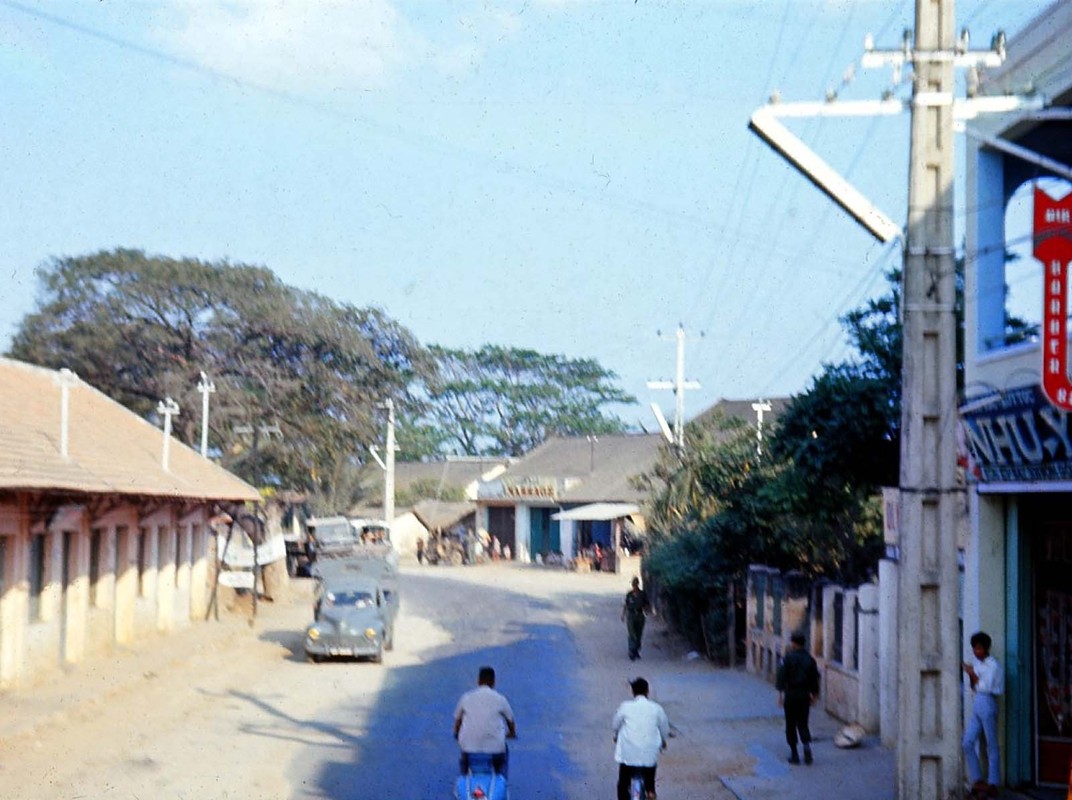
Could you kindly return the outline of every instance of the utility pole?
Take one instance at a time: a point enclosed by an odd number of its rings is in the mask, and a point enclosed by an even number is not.
[[[684,376],[685,364],[685,344],[686,336],[683,326],[679,325],[675,337],[677,342],[675,380],[672,382],[663,380],[646,382],[649,389],[672,389],[675,394],[675,413],[672,444],[677,448],[679,454],[684,452],[684,392],[688,389],[700,389],[700,384],[695,381],[686,381]],[[653,405],[657,418],[661,420],[661,412]]]
[[[911,113],[908,209],[903,278],[903,350],[900,488],[901,496],[901,558],[899,600],[898,800],[945,800],[962,795],[961,736],[961,686],[956,521],[962,496],[957,484],[956,460],[955,307],[953,112],[954,0],[916,0],[913,95]]]
[[[898,800],[944,800],[962,795],[961,741],[961,664],[958,617],[957,511],[962,499],[957,483],[956,463],[955,306],[953,112],[954,0],[917,0],[910,152],[908,209],[903,280],[903,353],[900,487],[901,521],[899,605]]]
[[[197,385],[197,391],[202,394],[202,419],[200,453],[203,457],[207,457],[208,439],[209,395],[217,390],[214,383],[209,380],[205,372],[200,372],[200,380]]]
[[[957,484],[955,430],[957,419],[955,360],[954,166],[953,157],[954,119],[1042,105],[1039,99],[1011,96],[954,100],[954,67],[999,66],[1005,58],[1004,35],[999,33],[986,51],[969,51],[966,31],[954,42],[954,0],[915,0],[915,41],[907,31],[901,49],[876,51],[868,37],[863,67],[912,65],[911,136],[908,213],[903,276],[903,359],[900,491],[900,556],[897,628],[900,633],[898,671],[898,800],[947,800],[961,795],[959,591],[956,526],[963,495]],[[788,104],[772,103],[753,114],[749,127],[883,242],[898,238],[896,226],[777,121],[782,117],[898,114],[905,104],[890,97],[881,101]]]
[[[162,460],[162,466],[165,471],[169,471],[169,459],[170,443],[172,428],[172,416],[179,416],[180,410],[178,404],[170,396],[159,402],[156,411],[164,417]]]
[[[954,152],[954,66],[993,61],[995,52],[967,53],[967,35],[954,40],[954,0],[915,0],[915,44],[910,50],[908,37],[900,50],[869,53],[873,63],[913,64],[908,211],[903,278],[903,357],[900,492],[900,575],[898,597],[899,662],[898,667],[898,800],[945,800],[962,795],[961,732],[961,691],[957,517],[964,498],[957,481],[955,431],[957,420],[955,353]]]
[[[69,459],[69,421],[70,389],[77,384],[79,380],[76,374],[68,368],[62,368],[56,377],[61,389],[60,439],[60,456],[65,459]]]
[[[395,504],[395,413],[393,400],[389,398],[384,402],[388,413],[387,431],[386,438],[384,497],[384,508],[385,520],[389,529],[393,523]]]
[[[762,400],[751,404],[752,409],[757,413],[757,456],[762,456],[763,423],[764,413],[772,411],[772,405],[767,401]]]

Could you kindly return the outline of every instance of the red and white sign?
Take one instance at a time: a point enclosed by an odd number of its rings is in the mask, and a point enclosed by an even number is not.
[[[1044,288],[1042,389],[1046,397],[1053,405],[1066,410],[1072,410],[1072,379],[1069,374],[1068,355],[1068,271],[1072,256],[1072,193],[1061,200],[1055,200],[1036,186],[1034,197],[1034,255],[1044,265]]]

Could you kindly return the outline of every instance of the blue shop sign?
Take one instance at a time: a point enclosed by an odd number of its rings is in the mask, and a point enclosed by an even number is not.
[[[960,408],[963,439],[971,457],[969,475],[981,482],[1042,482],[1072,480],[1072,435],[1068,413],[1052,405],[1037,386],[1028,386],[986,396],[972,401]]]

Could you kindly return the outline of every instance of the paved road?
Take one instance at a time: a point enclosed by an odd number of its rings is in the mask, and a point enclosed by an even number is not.
[[[450,735],[452,714],[458,696],[474,686],[479,666],[493,665],[499,674],[498,689],[509,697],[519,723],[520,739],[511,746],[512,794],[526,798],[562,798],[570,796],[569,783],[578,776],[562,738],[580,701],[572,677],[579,669],[578,650],[555,604],[517,592],[449,578],[443,570],[406,574],[402,589],[404,612],[398,628],[398,648],[418,655],[411,663],[392,664],[392,653],[387,656],[389,673],[377,696],[355,696],[340,691],[337,708],[321,707],[314,724],[321,733],[330,732],[343,747],[328,752],[320,745],[305,746],[292,762],[296,797],[366,800],[373,798],[450,798],[450,779],[456,764],[457,747]],[[414,617],[434,620],[446,641],[425,648],[406,623]],[[351,674],[376,668],[370,664],[335,662],[315,666],[329,686],[337,673]]]
[[[455,699],[474,685],[479,666],[493,664],[518,715],[520,737],[511,757],[512,795],[516,800],[610,800],[616,773],[609,727],[615,707],[628,696],[627,679],[643,674],[680,731],[659,763],[659,800],[764,800],[790,796],[804,800],[892,800],[894,755],[875,746],[840,752],[830,744],[837,723],[819,712],[815,717],[816,765],[791,769],[785,764],[782,725],[771,686],[753,676],[690,659],[656,620],[646,635],[643,662],[629,662],[618,612],[631,575],[586,575],[515,565],[471,568],[405,568],[396,646],[382,665],[350,662],[307,664],[301,651],[302,631],[312,612],[307,588],[297,587],[294,600],[265,605],[252,628],[239,613],[103,655],[75,671],[16,692],[0,693],[0,796],[5,800],[140,798],[278,800],[322,798],[364,800],[448,800],[458,752],[449,732]]]

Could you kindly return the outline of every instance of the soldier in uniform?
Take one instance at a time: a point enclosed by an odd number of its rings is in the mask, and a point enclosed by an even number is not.
[[[790,650],[785,655],[776,675],[776,687],[778,691],[778,705],[784,709],[786,737],[790,749],[789,764],[799,764],[798,737],[803,746],[804,764],[811,764],[813,760],[809,724],[810,706],[816,702],[819,692],[819,674],[815,660],[806,649],[806,639],[802,632],[793,632],[790,641]]]
[[[621,619],[626,623],[628,636],[628,648],[630,661],[639,660],[646,615],[651,611],[649,600],[645,591],[640,588],[639,578],[633,577],[631,590],[626,594],[621,613]]]

